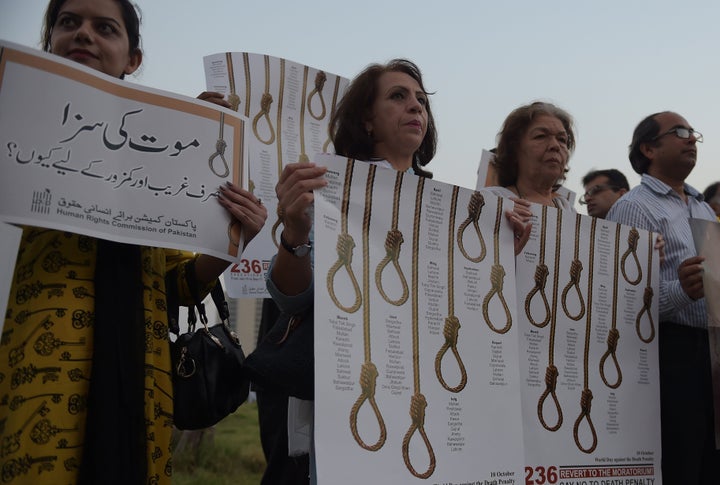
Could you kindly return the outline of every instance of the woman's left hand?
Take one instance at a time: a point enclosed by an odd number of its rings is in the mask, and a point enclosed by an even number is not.
[[[224,94],[217,92],[205,91],[200,94],[197,98],[198,99],[212,103],[226,108],[230,109],[232,108],[229,102],[224,99]]]
[[[267,210],[260,199],[248,191],[234,184],[227,182],[226,184],[219,187],[220,191],[218,201],[240,225],[245,247],[258,234],[264,225],[267,218]]]

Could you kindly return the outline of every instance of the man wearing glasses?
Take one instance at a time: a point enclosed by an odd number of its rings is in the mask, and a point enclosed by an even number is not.
[[[716,216],[697,190],[684,182],[696,164],[698,142],[702,142],[702,135],[693,129],[683,117],[673,112],[661,112],[649,116],[640,122],[634,130],[629,156],[633,169],[642,176],[641,183],[616,202],[609,212],[606,219],[661,233],[665,239],[665,260],[660,269],[659,320],[659,341],[662,453],[663,484],[720,484],[720,451],[715,450],[708,334],[708,316],[703,290],[701,258],[696,254],[688,219],[697,218],[714,221]]]
[[[585,192],[580,200],[580,204],[586,204],[588,215],[599,218],[604,219],[612,206],[620,197],[630,190],[628,182],[623,173],[615,169],[610,169],[606,170],[598,170],[592,171],[585,175],[582,180]]]

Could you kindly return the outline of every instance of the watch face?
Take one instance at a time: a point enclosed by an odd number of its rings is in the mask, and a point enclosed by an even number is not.
[[[293,254],[298,257],[303,257],[307,256],[310,252],[311,248],[311,246],[307,244],[304,244],[294,248]]]
[[[296,247],[290,246],[281,233],[280,238],[280,242],[283,248],[295,256],[299,258],[307,256],[312,248],[312,245],[309,243],[302,244]]]

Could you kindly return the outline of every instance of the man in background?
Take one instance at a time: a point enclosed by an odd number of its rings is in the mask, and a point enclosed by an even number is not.
[[[590,216],[604,219],[612,206],[617,200],[630,190],[628,182],[623,173],[615,169],[609,169],[607,170],[595,170],[590,172],[583,177],[582,181],[585,192],[583,196],[580,200],[580,204],[587,204],[587,211]]]
[[[708,335],[708,316],[703,287],[702,263],[704,259],[696,254],[688,218],[716,221],[715,214],[697,190],[684,182],[697,163],[697,142],[702,142],[702,135],[694,130],[681,115],[671,112],[661,112],[648,116],[638,124],[634,131],[629,156],[633,169],[642,176],[641,183],[614,204],[607,216],[609,220],[662,234],[665,239],[665,262],[660,266],[659,311],[659,357],[661,416],[662,475],[664,484],[702,485],[720,483],[720,451],[715,449],[712,387]]]
[[[711,207],[714,211],[720,223],[720,182],[715,182],[706,188],[703,193],[704,199]]]

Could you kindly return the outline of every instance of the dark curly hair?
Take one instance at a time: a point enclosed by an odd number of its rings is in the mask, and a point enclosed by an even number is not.
[[[630,190],[629,184],[624,174],[616,169],[605,169],[601,170],[594,170],[587,173],[582,179],[582,185],[585,186],[594,179],[598,177],[605,177],[609,180],[610,184],[620,189]]]

